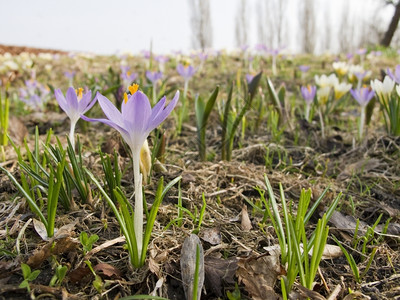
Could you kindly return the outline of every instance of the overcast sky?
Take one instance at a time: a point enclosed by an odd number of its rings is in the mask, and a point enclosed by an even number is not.
[[[143,49],[149,49],[152,40],[154,53],[168,53],[175,50],[189,51],[191,47],[191,38],[190,15],[188,0],[49,0],[0,0],[1,15],[0,20],[0,43],[11,45],[21,45],[66,50],[87,51],[102,54],[110,54],[115,53],[119,50],[127,50],[136,53]],[[233,49],[235,45],[235,18],[238,0],[210,0],[211,7],[213,34],[213,48],[218,49],[224,48]],[[255,3],[259,0],[247,0],[251,17],[250,30],[250,44],[254,46],[257,42]],[[341,2],[350,0],[318,0],[321,6],[328,5],[332,6],[332,16],[333,22],[337,19],[337,15]],[[288,0],[295,4],[289,6],[287,16],[291,20],[296,13],[296,3],[303,0]],[[358,5],[369,2],[368,0],[352,0],[351,4]],[[365,14],[367,8],[360,6],[356,11]],[[295,47],[296,40],[287,45],[290,49]],[[297,24],[291,24],[292,28],[296,28]],[[322,15],[317,12],[320,20]]]

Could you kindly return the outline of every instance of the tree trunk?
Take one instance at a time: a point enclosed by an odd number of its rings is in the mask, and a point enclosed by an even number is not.
[[[390,23],[388,28],[381,42],[381,45],[385,47],[389,47],[395,32],[398,26],[400,18],[400,0],[395,7],[395,12]]]

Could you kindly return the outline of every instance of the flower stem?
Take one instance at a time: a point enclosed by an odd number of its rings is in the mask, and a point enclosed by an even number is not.
[[[308,104],[307,102],[306,107],[305,114],[305,118],[307,121],[308,122],[309,122],[309,118],[310,112],[311,104]]]
[[[143,232],[143,207],[142,184],[142,178],[140,172],[140,148],[138,149],[132,149],[133,165],[134,176],[135,198],[134,223],[134,227],[135,231],[138,254],[140,260],[142,250]]]
[[[324,123],[321,110],[319,107],[318,111],[320,120],[321,128],[322,138],[325,139],[325,130]]]
[[[76,122],[71,122],[70,132],[69,137],[73,150],[75,151],[75,143],[74,134],[75,130]]]
[[[183,97],[186,98],[188,87],[189,80],[185,80],[184,85],[184,90]]]
[[[152,96],[153,100],[152,98],[153,101],[152,105],[155,105],[157,96],[156,91],[156,83],[153,84],[152,94],[153,92]]]
[[[272,72],[275,77],[277,73],[276,61],[276,57],[274,54],[272,57]]]
[[[362,106],[361,109],[360,121],[359,126],[359,138],[361,142],[363,134],[363,129],[365,121],[365,113],[366,107],[364,106]]]

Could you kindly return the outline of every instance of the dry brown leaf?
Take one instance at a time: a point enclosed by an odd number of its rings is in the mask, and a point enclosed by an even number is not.
[[[238,269],[236,273],[240,282],[244,283],[246,291],[251,295],[253,300],[279,299],[279,296],[275,293],[273,288],[277,279],[277,277],[280,272],[279,256],[273,255],[275,256],[263,256],[246,258],[238,260]]]
[[[39,250],[35,251],[33,255],[30,257],[26,263],[33,268],[39,267],[46,259],[52,255],[57,255],[73,251],[78,247],[78,242],[69,237],[64,238],[53,241],[49,242]]]
[[[241,213],[241,227],[243,231],[250,231],[252,228],[251,222],[248,213],[247,206],[245,205],[243,205]]]
[[[73,270],[68,273],[68,277],[70,282],[75,283],[81,282],[83,279],[84,278],[89,275],[92,274],[89,268],[85,265]]]
[[[205,256],[205,283],[206,289],[211,291],[218,297],[223,297],[223,282],[232,285],[235,283],[234,277],[237,269],[237,258],[226,259],[222,259],[213,257]]]
[[[160,274],[160,266],[150,254],[148,263],[149,269],[150,271],[155,274],[158,275]]]
[[[33,219],[33,223],[34,227],[35,230],[42,239],[42,240],[47,241],[49,241],[49,239],[45,225],[40,221],[36,219]]]
[[[346,165],[346,166],[342,172],[338,175],[338,179],[342,181],[343,180],[348,178],[356,174],[366,173],[382,165],[382,163],[379,159],[373,158],[367,158],[369,159],[362,158],[362,159],[354,163]]]
[[[308,298],[314,300],[326,300],[326,298],[322,296],[322,295],[315,291],[310,290],[306,288],[299,284],[294,283],[296,284],[295,285],[298,290],[300,295],[305,298],[307,299]]]
[[[217,245],[221,244],[222,240],[220,230],[217,228],[210,228],[212,229],[207,229],[202,232],[202,234],[201,239],[211,244],[212,245]]]
[[[8,128],[8,133],[11,139],[18,145],[22,145],[25,137],[27,136],[28,132],[27,128],[23,122],[18,118],[14,116],[11,115],[8,123],[13,125]]]
[[[109,264],[105,263],[101,263],[96,265],[92,268],[97,272],[101,272],[104,275],[111,278],[113,277],[116,278],[120,278],[121,276],[121,271],[115,267]]]
[[[197,235],[193,234],[186,238],[182,246],[180,263],[181,269],[181,275],[183,283],[185,294],[187,298],[191,297],[193,293],[194,277],[196,266],[196,260],[197,246],[200,250],[198,281],[198,290],[197,299],[200,299],[202,289],[204,281],[204,258],[203,249],[200,240]]]
[[[76,223],[73,223],[67,224],[63,226],[59,229],[54,229],[55,234],[52,238],[48,238],[47,231],[44,224],[40,221],[35,219],[33,219],[33,223],[34,227],[35,230],[38,234],[44,241],[48,241],[56,239],[61,239],[67,237],[69,237],[73,235],[73,230],[75,227]]]
[[[323,251],[322,255],[322,259],[327,260],[327,259],[331,259],[339,257],[343,255],[343,253],[340,248],[340,247],[336,245],[326,244]]]

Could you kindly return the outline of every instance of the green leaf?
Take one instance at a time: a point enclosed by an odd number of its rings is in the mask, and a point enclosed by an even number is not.
[[[21,264],[21,268],[23,275],[24,279],[26,279],[30,276],[31,272],[31,269],[29,265],[23,263]]]
[[[28,280],[24,280],[24,282],[23,280],[19,286],[19,288],[25,288],[29,287],[29,283]]]
[[[269,77],[268,79],[267,77],[267,87],[270,95],[273,101],[273,103],[275,107],[278,111],[281,117],[282,115],[282,108],[279,97],[276,92],[273,84]]]
[[[250,99],[254,99],[253,98],[257,92],[257,89],[262,76],[262,71],[255,75],[251,81],[248,86],[248,91],[250,95]]]
[[[204,110],[203,117],[203,125],[206,125],[207,121],[212,110],[216,101],[219,91],[219,86],[216,86],[216,87],[208,100],[206,106]]]
[[[40,219],[43,224],[44,224],[46,228],[48,227],[48,223],[46,218],[44,216],[40,209],[37,205],[36,203],[31,197],[25,190],[18,182],[14,176],[7,170],[1,166],[0,165],[0,170],[1,170],[7,174],[11,181],[15,184],[18,189],[24,196],[28,202],[31,209]]]
[[[33,271],[30,275],[28,279],[30,281],[32,281],[36,279],[40,273],[40,270],[36,270],[34,271]]]

